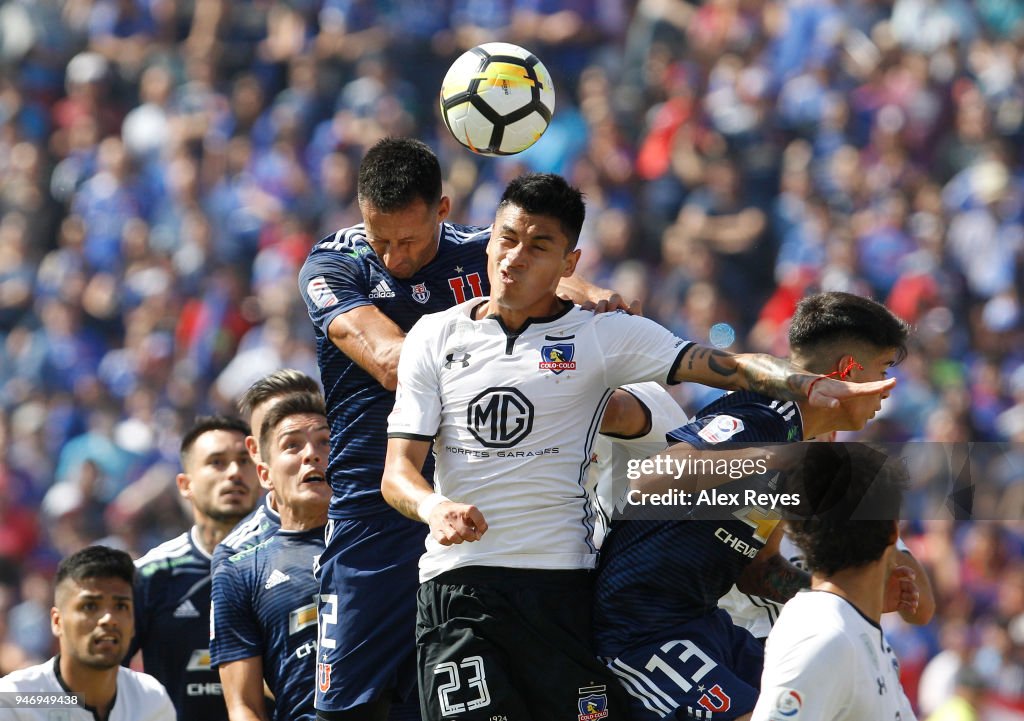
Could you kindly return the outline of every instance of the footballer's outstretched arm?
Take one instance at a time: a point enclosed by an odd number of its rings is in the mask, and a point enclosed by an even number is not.
[[[355,308],[339,315],[332,320],[328,329],[329,339],[344,353],[388,390],[395,391],[397,384],[397,367],[405,335],[401,328],[375,306],[367,305]]]
[[[420,472],[431,447],[431,441],[393,436],[389,438],[381,488],[385,501],[408,518],[428,523],[432,537],[442,545],[450,545],[479,540],[487,529],[487,524],[481,512],[473,505],[458,503],[436,493]]]
[[[271,721],[267,713],[264,692],[263,665],[261,655],[220,664],[219,669],[225,703],[227,707],[230,721]]]
[[[688,381],[730,390],[752,390],[780,400],[807,401],[813,406],[835,408],[841,399],[865,395],[876,395],[889,391],[895,384],[895,379],[858,383],[847,382],[805,371],[785,360],[766,354],[732,354],[721,350],[694,345],[686,350],[673,376],[676,382]]]

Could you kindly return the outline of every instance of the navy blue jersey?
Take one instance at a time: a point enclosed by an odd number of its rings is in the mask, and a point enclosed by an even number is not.
[[[439,312],[471,298],[489,294],[485,249],[490,234],[484,229],[443,223],[437,255],[410,279],[393,279],[366,241],[362,224],[340,231],[315,245],[299,274],[299,286],[316,333],[318,360],[331,428],[331,446],[328,473],[333,492],[329,517],[335,519],[370,517],[394,513],[381,497],[380,483],[386,452],[387,418],[394,405],[394,393],[387,390],[332,343],[327,335],[330,324],[336,316],[361,306],[374,305],[406,332],[424,314]],[[428,457],[423,473],[428,479],[432,477],[433,459]]]
[[[211,669],[209,649],[211,578],[211,557],[195,542],[194,529],[154,548],[136,561],[137,572],[134,589],[135,633],[126,661],[141,648],[145,671],[159,680],[166,688],[173,702],[179,719],[208,719],[215,721],[228,718],[218,674]]]
[[[213,666],[253,657],[262,657],[264,679],[274,696],[277,710],[275,718],[293,721],[311,721],[315,718],[314,687],[317,634],[317,599],[319,587],[313,576],[314,559],[324,551],[324,526],[306,531],[281,530],[260,544],[231,556],[214,574],[210,652]]]
[[[717,600],[729,590],[748,563],[765,544],[778,522],[778,516],[760,507],[741,504],[735,507],[692,505],[690,519],[661,521],[622,521],[616,525],[602,549],[595,598],[595,637],[599,656],[614,656],[646,640],[662,629],[701,617],[717,609]],[[802,440],[802,424],[799,410],[793,402],[778,401],[751,391],[728,394],[696,413],[695,420],[667,434],[668,443],[684,442],[698,449],[712,448],[718,443],[770,443]],[[774,491],[771,478],[749,478],[721,490],[753,489],[757,492]]]
[[[236,525],[234,529],[218,544],[214,550],[211,567],[214,574],[222,563],[234,554],[259,544],[275,534],[280,527],[280,515],[270,507],[270,497],[269,493],[264,499],[252,512]]]

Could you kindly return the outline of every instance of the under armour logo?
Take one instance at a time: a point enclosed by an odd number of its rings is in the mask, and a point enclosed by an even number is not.
[[[470,354],[459,351],[447,354],[444,366],[447,369],[451,369],[454,364],[460,364],[462,368],[466,368],[469,364]]]
[[[881,677],[876,678],[876,682],[878,686],[878,691],[879,695],[883,695],[886,691],[886,685],[884,679]]]

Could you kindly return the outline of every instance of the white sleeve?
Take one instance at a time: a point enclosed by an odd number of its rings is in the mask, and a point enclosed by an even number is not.
[[[388,419],[388,436],[432,440],[438,431],[441,418],[442,402],[435,350],[439,328],[426,317],[420,319],[410,330],[403,344],[398,367],[395,405]]]
[[[856,661],[848,640],[837,633],[821,633],[821,629],[803,628],[796,633],[778,633],[782,629],[777,625],[768,636],[759,697],[752,713],[751,721],[831,721],[842,718],[851,701],[852,673],[843,673],[838,670],[855,668]],[[792,624],[785,631],[798,631]]]
[[[679,338],[660,325],[649,319],[620,312],[597,314],[594,327],[605,363],[606,382],[609,387],[617,387],[625,384],[652,381],[664,384],[669,384],[682,354],[692,343]]]

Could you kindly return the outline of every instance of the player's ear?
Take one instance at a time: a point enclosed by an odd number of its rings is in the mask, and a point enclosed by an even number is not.
[[[893,520],[892,525],[889,542],[890,542],[890,545],[894,545],[898,542],[899,538],[899,520]]]
[[[175,478],[179,493],[184,498],[189,499],[192,497],[191,480],[187,474],[183,473],[178,473]]]
[[[439,223],[444,221],[449,215],[451,206],[449,197],[442,195],[437,208],[437,220]]]
[[[256,438],[251,435],[247,435],[244,442],[247,450],[254,463],[259,463],[259,458]]]
[[[50,610],[51,632],[54,637],[59,637],[60,633],[60,627],[61,619],[60,610],[54,605]]]
[[[270,491],[274,490],[272,481],[270,478],[270,469],[266,462],[262,459],[257,462],[256,468],[260,484],[264,488]]]
[[[569,277],[573,275],[581,254],[580,249],[576,249],[566,254],[565,259],[565,266],[563,270],[562,277]]]

